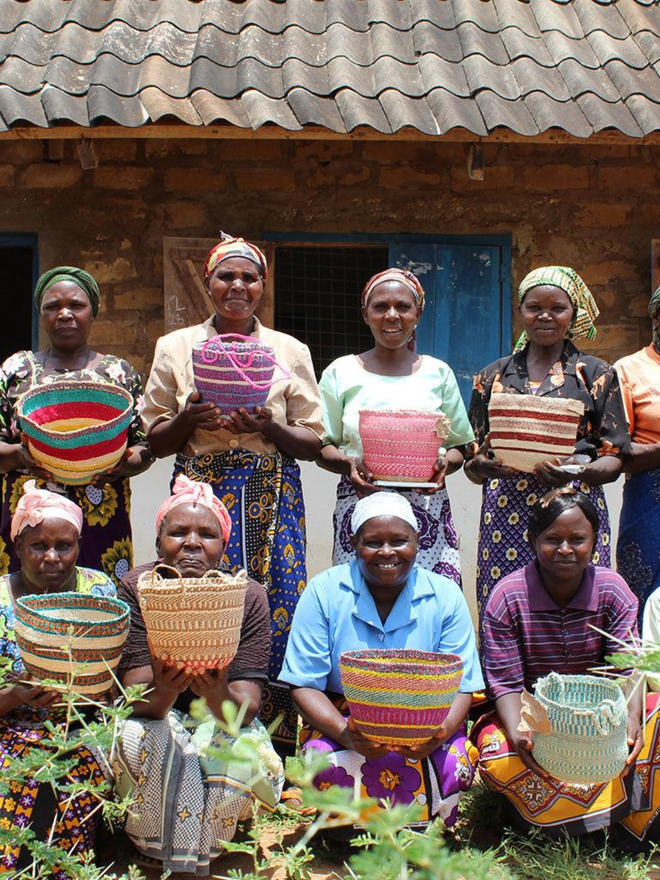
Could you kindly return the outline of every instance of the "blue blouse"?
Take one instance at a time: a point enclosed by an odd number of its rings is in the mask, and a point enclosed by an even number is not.
[[[339,662],[342,652],[378,648],[402,648],[459,654],[464,662],[464,672],[459,691],[469,693],[483,689],[484,683],[478,657],[472,620],[463,594],[453,581],[415,565],[384,624],[380,619],[373,598],[355,560],[347,564],[333,567],[315,576],[302,593],[293,619],[280,680],[291,685],[342,694]]]

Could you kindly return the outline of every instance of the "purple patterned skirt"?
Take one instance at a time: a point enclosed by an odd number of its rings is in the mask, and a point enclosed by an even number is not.
[[[431,495],[425,495],[418,491],[412,490],[399,491],[411,504],[420,528],[420,539],[417,563],[424,568],[449,578],[462,587],[458,536],[452,518],[449,497],[445,488]],[[337,500],[333,518],[334,532],[333,565],[340,565],[351,561],[355,555],[351,544],[352,532],[350,522],[355,505],[358,499],[351,481],[343,476],[337,487]]]

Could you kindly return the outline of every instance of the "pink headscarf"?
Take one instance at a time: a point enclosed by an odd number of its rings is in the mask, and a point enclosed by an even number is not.
[[[224,504],[215,496],[211,487],[206,483],[191,480],[183,474],[179,474],[173,486],[172,493],[160,506],[156,515],[156,528],[159,533],[164,518],[172,509],[180,505],[191,503],[204,505],[213,512],[219,521],[224,541],[228,541],[231,533],[232,525],[230,516]]]
[[[63,519],[73,525],[80,536],[83,524],[83,514],[81,509],[74,503],[63,496],[47,490],[37,489],[35,480],[29,480],[24,487],[24,492],[17,505],[16,510],[12,518],[10,534],[13,541],[27,526],[35,527],[48,517]]]

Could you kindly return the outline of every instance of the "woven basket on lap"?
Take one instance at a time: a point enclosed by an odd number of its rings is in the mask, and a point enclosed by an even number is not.
[[[523,696],[523,717],[533,732],[533,758],[555,778],[571,783],[591,785],[611,780],[623,771],[628,754],[627,735],[628,712],[624,695],[618,684],[605,678],[588,675],[563,675],[552,673],[536,682],[534,699],[527,694]]]
[[[368,738],[380,743],[411,745],[427,742],[440,728],[450,709],[462,678],[463,662],[458,655],[419,651],[410,649],[374,650],[343,652],[340,661],[340,672],[343,691],[357,728]]]
[[[574,451],[580,419],[585,409],[581,402],[563,398],[539,397],[532,394],[492,393],[489,405],[489,438],[491,447],[502,463],[523,472],[531,472],[538,463],[571,456]]]
[[[73,680],[72,689],[76,693],[92,696],[106,692],[112,684],[112,671],[118,665],[130,622],[130,608],[121,600],[71,592],[28,595],[17,599],[15,611],[15,635],[24,664],[29,673],[38,679],[52,679],[65,686]]]
[[[451,422],[444,414],[415,411],[386,411],[362,410],[359,414],[359,432],[362,444],[364,463],[377,480],[408,482],[426,482],[432,477],[434,465],[438,458],[439,450],[449,433]]]
[[[223,334],[193,345],[192,360],[195,386],[203,402],[213,402],[225,416],[242,408],[249,412],[265,404],[271,387],[277,382],[290,377],[275,360],[273,348],[257,339],[234,334]],[[276,367],[282,375],[273,380]]]
[[[247,578],[245,570],[233,575],[218,571],[210,571],[200,578],[182,578],[176,569],[161,565],[152,571],[143,573],[138,580],[139,600],[153,654],[158,657],[167,654],[169,663],[183,662],[192,668],[223,669],[230,665],[237,652],[242,624]],[[161,571],[169,571],[173,577],[163,577]]]
[[[63,484],[74,485],[88,483],[95,474],[106,472],[118,463],[126,449],[128,431],[133,414],[133,399],[129,392],[119,386],[103,382],[63,381],[34,387],[21,397],[16,408],[21,430],[28,436],[28,446],[33,458]]]

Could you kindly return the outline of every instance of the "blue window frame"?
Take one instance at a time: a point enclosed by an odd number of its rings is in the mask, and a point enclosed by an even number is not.
[[[389,250],[390,265],[398,265],[414,272],[423,284],[426,294],[425,314],[417,330],[417,347],[420,352],[433,355],[449,363],[456,375],[465,401],[469,400],[473,374],[491,361],[510,352],[512,332],[511,270],[511,237],[506,235],[435,236],[431,235],[329,234],[292,233],[265,233],[264,240],[289,246],[308,244],[361,244],[386,245]]]

